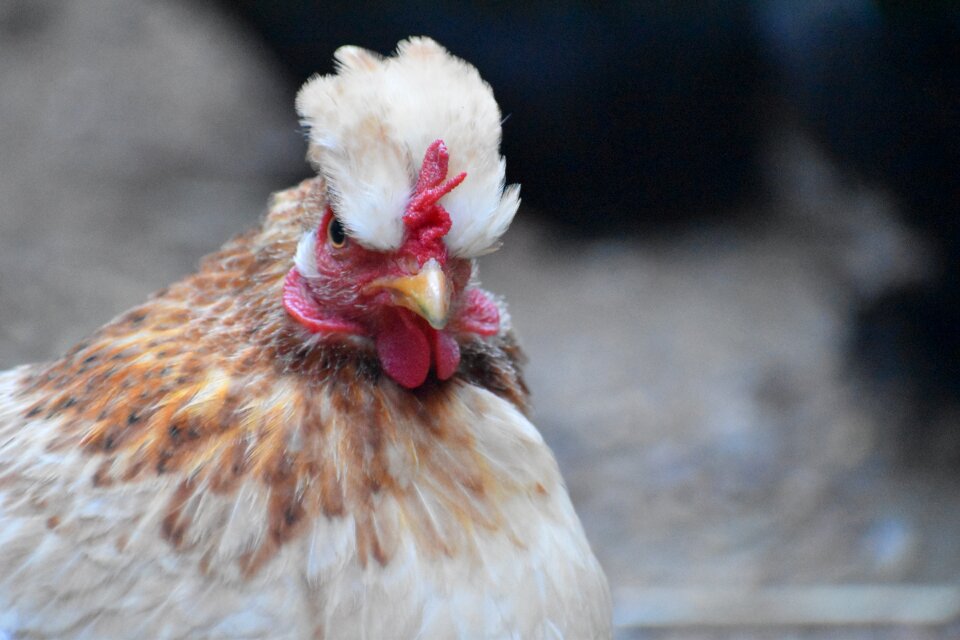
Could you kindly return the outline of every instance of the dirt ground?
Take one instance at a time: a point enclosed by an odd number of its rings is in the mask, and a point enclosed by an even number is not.
[[[904,228],[888,198],[843,176],[800,135],[787,131],[770,137],[768,210],[737,223],[706,225],[661,237],[592,242],[558,234],[522,210],[501,251],[482,260],[481,276],[486,287],[508,298],[514,324],[528,353],[536,423],[556,453],[588,535],[611,581],[619,637],[626,639],[827,638],[931,639],[960,637],[960,481],[948,473],[898,464],[890,433],[902,405],[895,388],[880,393],[862,380],[848,355],[856,309],[895,284],[924,276],[926,248]],[[63,4],[40,0],[0,6],[0,303],[0,368],[53,357],[111,317],[191,269],[199,257],[257,220],[268,194],[307,173],[290,96],[270,61],[248,46],[240,27],[177,2],[98,0]]]

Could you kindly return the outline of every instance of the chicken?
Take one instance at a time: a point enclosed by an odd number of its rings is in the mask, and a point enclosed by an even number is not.
[[[35,638],[599,638],[611,636],[609,589],[570,501],[553,456],[526,415],[528,394],[521,375],[521,358],[503,302],[478,286],[474,258],[496,249],[519,204],[517,186],[504,188],[505,161],[499,155],[501,114],[490,89],[474,68],[425,37],[402,41],[391,59],[349,46],[336,51],[337,73],[310,79],[296,98],[317,176],[274,196],[263,223],[202,260],[198,271],[115,319],[54,362],[0,372],[0,636]]]

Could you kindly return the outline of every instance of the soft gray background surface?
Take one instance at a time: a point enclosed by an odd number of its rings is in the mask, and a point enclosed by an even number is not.
[[[900,408],[895,388],[879,391],[864,384],[845,355],[857,308],[895,283],[924,276],[925,247],[905,230],[888,198],[844,176],[798,133],[788,129],[771,136],[769,150],[770,211],[745,223],[694,228],[668,237],[593,243],[557,235],[523,210],[500,252],[483,260],[481,275],[487,288],[505,295],[528,355],[536,422],[556,452],[587,532],[612,581],[623,638],[947,638],[959,635],[957,581],[960,571],[960,485],[948,474],[901,465],[891,451],[888,426]],[[54,357],[102,322],[192,269],[199,257],[257,220],[270,193],[308,174],[290,94],[275,67],[239,26],[188,3],[108,0],[32,1],[0,3],[0,367]],[[902,585],[889,602],[839,591],[802,591],[815,613],[835,606],[876,623],[845,626],[790,624],[760,615],[767,589],[788,586]],[[940,591],[909,600],[916,584],[934,585]]]

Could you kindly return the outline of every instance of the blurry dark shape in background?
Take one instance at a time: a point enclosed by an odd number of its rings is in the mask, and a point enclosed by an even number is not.
[[[430,35],[457,55],[470,61],[492,85],[505,116],[503,153],[508,157],[508,180],[523,176],[523,200],[537,210],[548,211],[551,219],[575,225],[579,233],[627,231],[668,223],[687,212],[729,210],[758,191],[758,152],[762,134],[756,102],[764,77],[747,3],[711,2],[679,10],[671,3],[591,3],[538,1],[527,3],[338,3],[299,1],[276,3],[263,0],[242,0],[224,5],[250,22],[290,71],[296,85],[315,73],[332,71],[331,54],[337,46],[349,42],[387,54],[407,35]]]
[[[809,129],[842,166],[895,194],[907,222],[922,231],[936,253],[932,278],[922,285],[889,293],[861,312],[860,330],[855,347],[866,366],[890,392],[912,395],[919,420],[903,431],[906,445],[925,460],[935,450],[956,462],[960,459],[960,435],[954,427],[932,433],[925,430],[945,411],[956,416],[960,410],[960,5],[954,2],[899,3],[849,0],[827,3],[769,2],[759,13],[768,47],[782,74],[778,87]]]
[[[506,117],[504,146],[510,180],[522,178],[524,202],[576,234],[652,233],[698,219],[724,220],[762,197],[762,149],[774,117],[800,122],[851,175],[887,189],[897,197],[910,224],[922,231],[936,251],[934,275],[922,285],[894,292],[863,309],[854,347],[857,360],[883,388],[911,398],[916,409],[903,433],[907,451],[960,460],[960,434],[951,426],[934,431],[917,426],[935,424],[944,413],[960,415],[960,230],[958,181],[960,120],[960,7],[950,2],[914,4],[860,0],[808,2],[607,3],[560,2],[435,4],[241,0],[221,5],[249,23],[290,72],[290,93],[311,74],[331,72],[331,52],[342,43],[355,44],[386,53],[407,35],[429,35],[474,64],[493,86]]]

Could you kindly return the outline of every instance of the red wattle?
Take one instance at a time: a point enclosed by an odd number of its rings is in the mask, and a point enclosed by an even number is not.
[[[435,362],[435,369],[436,375],[439,380],[445,380],[450,378],[456,371],[459,365],[460,359],[460,350],[457,342],[450,334],[444,331],[438,331],[434,330],[434,342],[433,347]]]
[[[325,313],[318,305],[306,289],[306,283],[295,266],[290,270],[285,278],[283,288],[283,306],[290,316],[312,333],[326,333],[333,332],[357,334],[365,333],[364,329],[360,324]]]
[[[494,301],[483,291],[477,288],[466,290],[466,299],[462,310],[456,324],[456,329],[462,331],[483,336],[489,336],[496,335],[500,329],[500,318],[499,309]]]
[[[431,357],[431,349],[427,337],[411,313],[404,309],[397,309],[386,313],[386,319],[376,338],[376,348],[383,370],[399,384],[410,389],[418,387],[425,381],[430,369]]]

